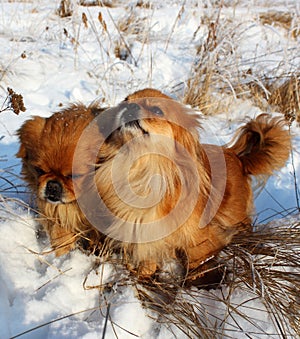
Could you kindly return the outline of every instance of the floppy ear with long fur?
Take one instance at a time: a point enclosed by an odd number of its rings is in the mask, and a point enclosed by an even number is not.
[[[31,119],[26,121],[17,132],[20,142],[20,147],[16,156],[20,158],[25,158],[29,155],[27,153],[29,144],[30,145],[36,145],[44,127],[45,123],[45,118],[39,117],[40,116],[35,116]]]

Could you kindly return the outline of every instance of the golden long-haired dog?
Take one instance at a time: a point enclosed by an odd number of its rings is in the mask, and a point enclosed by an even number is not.
[[[136,270],[140,277],[148,277],[158,269],[163,267],[165,262],[172,258],[184,261],[188,271],[195,269],[221,251],[240,230],[250,229],[253,201],[251,185],[251,175],[269,175],[283,166],[289,157],[290,147],[290,136],[283,119],[264,114],[248,122],[238,130],[231,143],[222,147],[199,143],[199,116],[179,103],[156,90],[146,89],[131,95],[118,106],[100,114],[98,118],[99,129],[105,140],[102,144],[99,153],[98,169],[95,173],[96,188],[104,204],[101,208],[111,215],[111,223],[102,226],[101,231],[111,239],[115,239],[129,266]]]
[[[58,256],[70,251],[79,239],[86,239],[90,246],[96,246],[101,237],[100,233],[90,224],[78,206],[76,199],[80,192],[87,189],[84,185],[85,177],[94,171],[94,164],[95,160],[91,158],[92,148],[97,147],[97,135],[88,145],[83,143],[81,149],[77,148],[81,161],[73,166],[73,156],[79,139],[83,131],[89,128],[89,124],[101,110],[97,105],[88,107],[78,104],[69,107],[46,118],[36,116],[24,123],[18,132],[20,148],[16,156],[22,158],[22,173],[35,196],[41,222],[48,234],[53,248]]]

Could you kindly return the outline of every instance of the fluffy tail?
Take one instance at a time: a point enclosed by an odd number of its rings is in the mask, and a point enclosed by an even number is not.
[[[278,170],[285,165],[290,153],[291,147],[291,139],[289,131],[286,128],[286,123],[284,119],[279,117],[273,118],[267,114],[260,114],[257,118],[250,121],[239,129],[233,139],[229,144],[228,148],[234,152],[238,156],[242,163],[246,174],[257,175],[271,175],[273,171]]]

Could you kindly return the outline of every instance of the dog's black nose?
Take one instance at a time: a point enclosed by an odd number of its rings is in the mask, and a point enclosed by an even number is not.
[[[123,124],[127,124],[140,119],[140,113],[139,115],[140,110],[140,106],[138,104],[134,103],[132,103],[124,102],[119,106],[121,114],[120,119],[120,123]]]
[[[45,193],[45,197],[52,202],[57,202],[61,200],[62,194],[62,186],[59,182],[54,180],[51,180],[47,183]]]

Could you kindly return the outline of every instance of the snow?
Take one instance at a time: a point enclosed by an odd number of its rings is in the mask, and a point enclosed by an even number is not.
[[[32,115],[49,116],[63,105],[78,101],[88,104],[97,99],[105,106],[115,105],[136,89],[152,86],[180,99],[195,59],[195,50],[207,37],[208,27],[204,22],[216,17],[216,1],[168,1],[163,3],[153,0],[150,8],[135,7],[135,2],[116,1],[116,7],[82,7],[73,1],[73,17],[61,18],[55,13],[60,1],[10,1],[0,0],[0,107],[6,96],[6,88],[10,87],[23,96],[27,111],[17,116],[10,112],[0,112],[0,190],[5,198],[0,203],[0,339],[7,339],[22,333],[21,338],[79,338],[90,339],[102,336],[108,304],[110,308],[105,338],[173,338],[186,336],[174,325],[161,325],[158,313],[143,307],[133,286],[116,285],[110,292],[101,293],[101,285],[120,278],[113,267],[77,250],[57,259],[53,254],[41,254],[50,250],[48,239],[37,231],[39,226],[27,204],[31,202],[23,183],[19,177],[20,163],[15,157],[18,147],[15,131]],[[257,18],[259,13],[274,10],[287,12],[299,17],[299,4],[297,0],[281,1],[242,1],[226,1],[219,20],[228,20],[223,36],[232,49],[231,55],[225,55],[218,67],[226,70],[228,80],[240,72],[252,69],[253,77],[276,77],[300,70],[299,36],[293,40],[284,28],[273,25],[262,25]],[[233,316],[225,303],[218,303],[218,298],[226,299],[226,286],[213,292],[194,291],[195,298],[190,302],[205,306],[203,312],[208,316],[214,314],[220,321],[224,335],[235,338],[250,338],[279,337],[278,331],[260,299],[249,290],[238,289],[231,294],[230,303],[254,321],[248,321],[242,316]],[[256,223],[263,222],[297,213],[294,172],[299,183],[300,163],[299,148],[300,144],[299,129],[295,123],[291,128],[294,135],[294,166],[291,158],[286,167],[269,180],[265,188],[256,197]],[[249,101],[235,98],[229,111],[203,119],[202,140],[219,144],[227,142],[235,129],[246,116],[254,117],[262,111]],[[119,32],[116,26],[120,19],[124,20],[131,10],[135,19],[143,18],[136,24],[141,33],[137,36],[133,31]],[[115,43],[125,38],[131,47],[132,56],[125,62],[114,55]],[[100,11],[107,26],[106,31],[97,19]],[[88,16],[88,28],[84,27],[81,17],[83,12]],[[235,39],[230,40],[230,33],[235,32]],[[188,301],[191,295],[180,295]],[[17,193],[12,184],[18,188]]]

